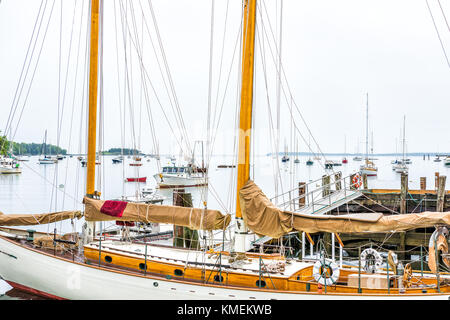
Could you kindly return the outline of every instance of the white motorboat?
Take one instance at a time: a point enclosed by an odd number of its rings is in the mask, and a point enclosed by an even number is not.
[[[39,158],[39,164],[54,164],[55,162],[55,160],[49,157],[42,157],[44,158]]]
[[[450,166],[450,156],[447,156],[444,160],[444,165],[449,166]]]
[[[10,158],[1,158],[0,161],[0,174],[20,174],[22,171],[19,164],[14,159]]]
[[[195,167],[191,166],[177,166],[167,166],[162,168],[162,172],[154,175],[154,177],[157,183],[159,188],[191,187],[198,186],[202,186],[207,185],[207,181],[203,173],[197,171]]]

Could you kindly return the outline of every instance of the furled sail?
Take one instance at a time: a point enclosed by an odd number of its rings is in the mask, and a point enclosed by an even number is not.
[[[64,220],[77,218],[78,220],[82,215],[81,211],[63,211],[61,212],[48,213],[38,214],[4,214],[0,211],[0,226],[21,226],[32,225],[47,224],[57,222]]]
[[[281,210],[274,205],[265,195],[262,191],[253,181],[249,180],[240,191],[240,202],[244,220],[249,229],[258,234],[277,238],[291,231],[302,231],[310,233],[323,232],[337,233],[380,232],[403,231],[419,228],[436,226],[437,225],[450,225],[450,212],[426,212],[414,214],[393,215],[385,216],[380,213],[354,214],[342,215],[337,216],[331,215],[317,215],[303,214]]]
[[[93,199],[86,197],[84,198],[85,210],[85,221],[130,221],[146,223],[162,223],[171,224],[188,227],[195,230],[222,230],[227,228],[231,220],[231,215],[223,215],[220,211],[215,210],[173,206],[136,203],[117,201],[113,202]],[[112,207],[107,205],[112,203]]]

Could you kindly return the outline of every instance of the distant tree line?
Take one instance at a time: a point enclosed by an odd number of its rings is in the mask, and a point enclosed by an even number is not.
[[[6,156],[10,146],[9,142],[6,138],[5,136],[0,136],[0,155]]]
[[[44,154],[43,144],[31,143],[17,143],[13,142],[13,154],[16,155],[37,155]],[[57,155],[55,154],[65,155],[67,154],[67,150],[61,148],[54,145],[48,144],[46,144],[45,149],[45,154],[50,155]]]
[[[112,148],[107,151],[103,151],[102,154],[122,154],[122,149],[124,155],[136,155],[141,154],[141,151],[137,150],[138,149],[118,148]]]

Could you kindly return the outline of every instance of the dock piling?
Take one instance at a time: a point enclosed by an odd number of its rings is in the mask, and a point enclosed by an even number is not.
[[[437,194],[437,202],[436,211],[439,212],[444,212],[445,192],[446,176],[439,176]]]
[[[408,186],[408,174],[401,173],[401,184],[400,203],[400,214],[405,214],[407,211],[407,203],[406,198],[407,200]]]

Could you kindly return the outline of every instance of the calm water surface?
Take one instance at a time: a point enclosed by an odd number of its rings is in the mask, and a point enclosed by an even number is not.
[[[27,162],[22,162],[22,175],[0,175],[0,211],[6,213],[39,213],[66,210],[82,210],[82,199],[85,192],[85,180],[86,170],[75,156],[61,160],[58,164],[42,165],[38,163],[38,157],[29,157]],[[100,182],[97,186],[97,190],[101,190],[103,199],[111,199],[138,194],[143,187],[157,187],[153,177],[158,167],[155,159],[142,158],[143,167],[130,167],[131,158],[125,158],[124,164],[112,164],[112,156],[101,156],[101,166],[97,166],[97,178]],[[314,160],[314,165],[306,166],[307,156],[299,157],[300,163],[294,164],[295,156],[291,156],[289,162],[283,164],[270,156],[256,156],[251,171],[251,176],[269,198],[275,195],[275,173],[279,169],[282,184],[279,189],[279,193],[295,187],[300,181],[305,182],[318,179],[326,172],[323,168],[323,161]],[[208,208],[229,212],[233,209],[236,200],[235,183],[236,169],[216,167],[220,164],[233,164],[232,156],[216,156],[211,159],[209,174],[210,180],[210,191],[206,196],[205,187],[186,188],[192,195],[194,206],[202,207],[203,200],[207,200]],[[434,162],[432,157],[415,156],[411,158],[412,162],[409,166],[409,189],[420,189],[420,177],[427,177],[427,189],[434,189],[434,180],[435,172],[449,176],[450,167],[443,166],[443,162]],[[391,161],[396,158],[392,156],[375,156],[375,163],[378,168],[378,176],[368,178],[369,188],[400,188],[400,175],[392,170]],[[334,171],[341,171],[344,177],[359,169],[363,161],[353,161],[353,156],[347,156],[348,163],[334,168]],[[73,232],[72,226],[67,222],[62,222],[55,225],[38,226],[32,227],[39,231],[52,232],[55,227],[62,232]],[[0,297],[0,300],[17,299],[27,300],[40,298],[14,289]],[[172,189],[162,189],[157,192],[166,197],[165,204],[172,204]],[[147,177],[147,183],[128,183],[123,181],[128,177]],[[84,222],[83,218],[75,223],[75,230],[79,232]],[[338,162],[342,162],[342,155],[326,158]],[[170,159],[161,158],[161,166],[170,165]],[[450,188],[450,177],[445,188]]]

